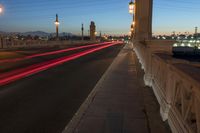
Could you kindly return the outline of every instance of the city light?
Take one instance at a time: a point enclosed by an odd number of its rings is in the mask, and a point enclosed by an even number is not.
[[[174,46],[172,47],[178,47],[177,43],[176,43],[172,45]]]
[[[180,45],[183,47],[186,45],[183,43]]]
[[[188,47],[191,47],[191,45],[192,44],[188,43]]]

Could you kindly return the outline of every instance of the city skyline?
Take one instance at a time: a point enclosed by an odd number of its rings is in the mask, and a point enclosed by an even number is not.
[[[57,1],[49,1],[45,0],[41,1],[37,0],[34,1],[30,0],[21,0],[17,2],[13,0],[0,0],[0,3],[4,6],[5,10],[3,14],[0,17],[0,31],[13,32],[23,32],[34,31],[55,32],[55,26],[53,22],[55,21],[55,16],[58,12],[60,23],[60,32],[67,32],[79,35],[81,32],[81,24],[84,23],[85,33],[83,34],[88,34],[89,27],[90,21],[95,21],[97,27],[97,31],[101,31],[106,34],[127,34],[131,28],[129,26],[132,20],[131,14],[128,14],[128,6],[129,0],[122,1],[120,0],[113,0],[105,1],[107,0],[98,1],[88,0],[80,1],[82,0],[68,1],[63,0]],[[197,16],[200,9],[198,6],[200,3],[198,0],[183,1],[184,0],[171,0],[167,1],[163,0],[154,0],[153,17],[153,34],[172,34],[173,31],[184,33],[185,32],[190,32],[190,34],[194,33],[194,27],[200,27],[200,20]]]

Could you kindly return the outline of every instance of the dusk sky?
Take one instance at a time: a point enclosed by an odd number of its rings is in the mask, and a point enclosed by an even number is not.
[[[91,20],[95,21],[97,27],[97,31],[102,31],[102,33],[111,34],[126,34],[129,32],[131,20],[132,18],[130,14],[128,14],[128,6],[129,0],[63,0],[0,0],[0,3],[5,7],[5,11],[0,17],[0,31],[24,32],[29,31],[37,31],[54,32],[55,30],[54,22],[56,13],[58,13],[60,22],[60,32],[68,32],[76,34],[80,34],[81,23],[84,23],[85,29],[86,34],[89,28],[89,24]],[[194,27],[196,26],[200,28],[200,14],[199,16],[200,8],[200,0],[154,0],[153,23],[153,34],[170,34],[174,31],[179,32],[187,32],[194,33]]]

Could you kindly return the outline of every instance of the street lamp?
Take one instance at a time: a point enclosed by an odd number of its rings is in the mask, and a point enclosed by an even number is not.
[[[4,6],[0,4],[0,14],[2,14],[4,9],[3,7]]]
[[[129,4],[129,12],[130,14],[134,14],[134,2],[131,0],[131,2]]]
[[[3,8],[1,6],[0,9],[0,15],[3,11]]]
[[[99,33],[95,32],[95,36]]]
[[[58,34],[58,28],[60,23],[59,22],[58,18],[58,14],[56,14],[56,19],[55,23],[56,27],[56,36],[57,40],[59,35]]]
[[[3,48],[3,38],[1,34],[0,35],[0,40],[1,48]],[[0,3],[0,16],[2,14],[4,9],[2,5]]]
[[[134,26],[135,25],[135,21],[133,19],[132,25]]]
[[[134,4],[133,0],[131,0],[131,2],[129,4],[129,12],[133,18],[133,20],[131,24],[131,38],[133,38],[135,25],[135,21],[134,17],[135,13],[135,2]]]
[[[84,27],[83,23],[81,28],[82,34],[82,42],[84,39]]]

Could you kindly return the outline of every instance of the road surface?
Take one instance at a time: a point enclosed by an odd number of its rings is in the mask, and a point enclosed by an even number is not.
[[[17,81],[8,85],[0,87],[0,133],[60,133],[71,119],[80,106],[91,91],[95,85],[112,62],[120,50],[124,45],[116,45],[80,58],[63,64],[61,65],[47,70]]]

